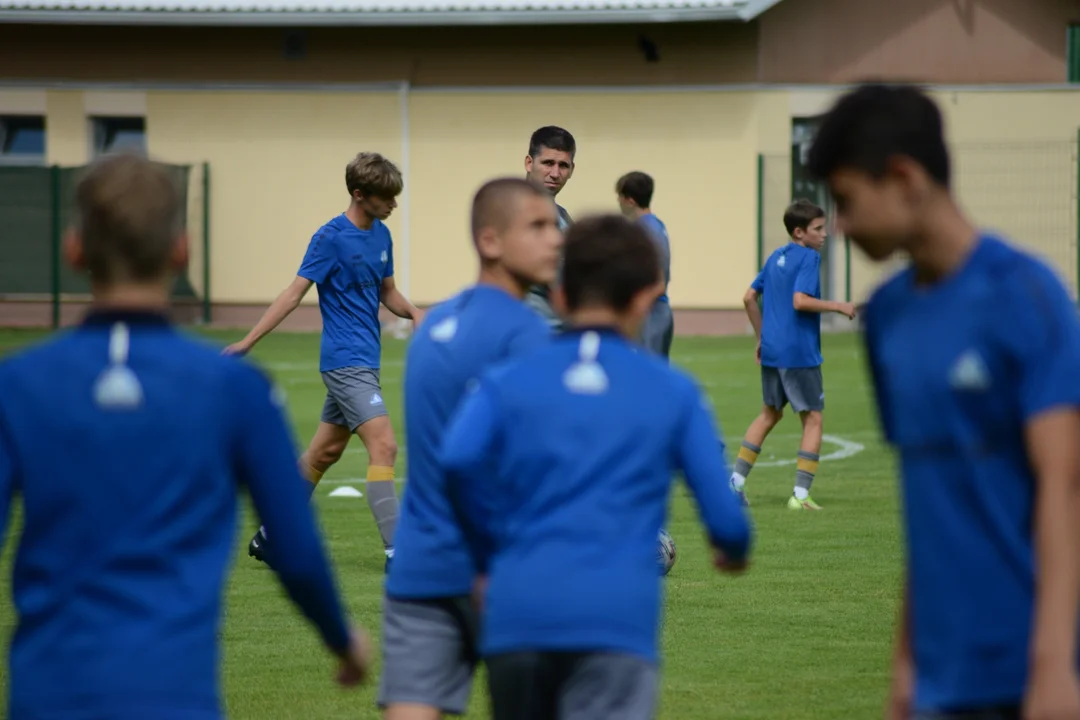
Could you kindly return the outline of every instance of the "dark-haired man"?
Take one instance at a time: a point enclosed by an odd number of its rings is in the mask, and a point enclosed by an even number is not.
[[[549,193],[552,198],[556,198],[573,174],[575,166],[576,142],[572,134],[563,128],[555,126],[546,126],[536,130],[530,138],[528,150],[525,160],[526,178]],[[550,285],[537,285],[530,289],[526,299],[528,305],[539,312],[552,329],[557,330],[563,326],[563,321],[551,306]],[[559,227],[564,234],[573,222],[567,210],[556,203]]]
[[[641,341],[643,345],[664,358],[669,358],[674,329],[673,316],[666,290],[670,281],[670,243],[666,226],[650,209],[655,187],[654,179],[644,172],[634,171],[622,176],[615,185],[617,201],[623,214],[645,227],[656,245],[661,264],[664,280],[664,292],[659,296],[642,328]]]
[[[575,223],[566,239],[562,280],[554,295],[572,328],[543,347],[484,374],[473,393],[464,400],[442,442],[441,456],[467,539],[488,582],[484,600],[482,651],[487,665],[495,720],[646,720],[653,716],[657,689],[657,643],[661,582],[656,569],[656,533],[665,521],[673,471],[681,469],[696,500],[721,570],[742,570],[749,550],[751,530],[735,496],[728,491],[722,443],[707,403],[691,378],[650,354],[639,352],[633,342],[663,285],[655,245],[641,226],[613,214]],[[649,404],[639,402],[642,386],[654,390]]]
[[[808,158],[810,171],[830,185],[842,229],[873,261],[902,251],[911,264],[877,289],[864,310],[866,347],[884,436],[899,452],[907,549],[906,582],[894,659],[893,684],[886,715],[888,719],[1061,720],[1080,718],[1080,686],[1077,675],[1077,619],[1080,591],[1080,323],[1073,303],[1059,278],[1046,264],[996,236],[979,231],[960,209],[951,191],[951,171],[940,109],[926,94],[911,86],[866,85],[842,96],[824,118]]]
[[[823,427],[824,392],[820,335],[821,313],[834,312],[853,318],[856,310],[851,303],[821,300],[820,253],[826,239],[825,211],[807,200],[796,200],[785,212],[783,221],[791,241],[772,253],[744,296],[744,305],[758,340],[756,355],[761,368],[763,403],[761,412],[748,428],[741,444],[731,479],[731,487],[747,505],[744,486],[768,435],[782,419],[784,406],[790,405],[799,416],[803,430],[797,458],[794,488],[787,507],[793,510],[821,510],[809,494],[818,466]]]
[[[77,718],[218,720],[223,717],[218,679],[222,601],[227,569],[234,554],[238,490],[245,485],[267,530],[283,540],[273,568],[294,601],[318,628],[326,645],[341,659],[340,681],[351,685],[363,677],[368,654],[347,625],[309,504],[280,400],[267,378],[247,362],[228,357],[176,330],[167,319],[169,291],[188,254],[179,191],[163,167],[133,154],[97,159],[76,188],[77,223],[64,242],[68,262],[89,276],[94,304],[78,328],[4,359],[0,366],[0,539],[15,493],[22,495],[22,527],[14,567],[13,600],[18,617],[7,676],[8,719]]]
[[[438,448],[451,416],[469,385],[487,367],[548,341],[549,327],[521,301],[531,284],[549,284],[555,280],[563,241],[551,195],[521,178],[500,178],[485,183],[475,195],[472,208],[472,234],[480,265],[477,283],[432,309],[410,343],[405,365],[404,398],[409,478],[397,533],[396,554],[386,584],[383,641],[384,661],[379,701],[387,720],[436,720],[444,714],[463,714],[467,708],[477,656],[476,617],[469,597],[478,572],[451,509],[444,474],[437,461]]]

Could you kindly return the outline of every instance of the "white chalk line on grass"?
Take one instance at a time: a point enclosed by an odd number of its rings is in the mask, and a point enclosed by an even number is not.
[[[818,461],[835,461],[847,459],[866,450],[863,444],[834,435],[822,435],[822,441],[838,447],[835,451],[820,456]],[[320,485],[341,485],[366,484],[366,478],[350,478],[348,479],[325,479],[320,481]],[[797,459],[782,459],[778,460],[758,461],[754,467],[779,467],[797,464]],[[395,478],[395,482],[406,482],[406,477]]]

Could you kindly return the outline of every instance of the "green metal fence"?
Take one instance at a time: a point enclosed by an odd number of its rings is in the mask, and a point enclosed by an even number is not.
[[[90,291],[87,279],[63,262],[61,247],[63,235],[74,219],[74,191],[83,167],[0,167],[0,278],[0,325],[6,324],[5,317],[28,314],[13,312],[16,307],[48,307],[47,317],[42,317],[39,324],[62,325],[64,306],[86,304]],[[172,294],[178,320],[193,322],[211,321],[209,209],[209,165],[197,165],[165,165],[180,187],[186,211],[184,218],[191,245],[191,260],[186,271],[178,277]]]
[[[1011,241],[1040,255],[1058,271],[1076,298],[1080,282],[1080,134],[1077,139],[986,143],[959,143],[952,146],[955,191],[961,205],[979,227],[1006,235]],[[788,241],[782,221],[784,210],[793,198],[805,197],[823,204],[832,219],[833,208],[828,197],[808,196],[806,187],[794,189],[793,154],[760,155],[758,163],[759,211],[758,246],[759,267],[773,250]],[[899,257],[879,265],[870,263],[848,240],[832,231],[823,255],[823,296],[861,303],[881,280],[903,265],[904,259]]]

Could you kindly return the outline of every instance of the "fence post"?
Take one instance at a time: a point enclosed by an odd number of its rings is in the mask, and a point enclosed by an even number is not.
[[[203,265],[202,270],[203,298],[202,319],[204,324],[209,324],[212,319],[212,307],[210,287],[211,278],[210,261],[210,175],[210,162],[204,162],[202,169],[202,197],[203,201],[202,216],[203,225],[202,230],[202,245]]]
[[[61,223],[61,168],[57,165],[52,165],[50,169],[51,233],[51,316],[52,326],[54,330],[59,328],[61,323],[61,250],[63,231]]]
[[[764,262],[764,244],[765,240],[764,235],[765,230],[764,208],[765,180],[764,176],[765,164],[765,159],[763,154],[759,153],[757,157],[757,187],[756,191],[757,197],[757,263],[755,267],[755,273],[762,269]]]
[[[1077,302],[1080,306],[1080,130],[1078,128],[1076,149],[1074,160],[1077,175],[1076,182],[1076,196],[1074,200],[1076,212],[1076,221],[1077,225],[1076,230],[1076,280]]]

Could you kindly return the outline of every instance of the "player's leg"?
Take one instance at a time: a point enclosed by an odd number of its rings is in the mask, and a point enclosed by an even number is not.
[[[780,371],[786,392],[793,409],[799,413],[803,429],[799,452],[797,458],[795,483],[793,494],[788,503],[789,510],[821,510],[811,497],[810,492],[818,467],[823,430],[824,393],[821,367],[790,369]]]
[[[474,673],[477,663],[476,642],[478,621],[470,597],[419,601],[407,601],[385,598],[383,625],[383,663],[378,700],[379,707],[383,709],[385,720],[438,720],[445,715],[463,715],[467,709]]]
[[[781,421],[787,400],[778,369],[763,366],[761,370],[763,405],[761,411],[751,424],[744,435],[735,463],[734,470],[730,481],[732,489],[737,493],[745,506],[749,504],[744,492],[744,485],[760,453],[765,440],[774,427]]]
[[[664,302],[657,302],[653,306],[643,325],[641,332],[641,344],[658,355],[667,359],[670,351],[672,328],[672,318],[670,306]]]
[[[300,472],[310,483],[309,494],[314,492],[315,488],[327,470],[341,458],[352,436],[346,418],[332,396],[328,394],[322,411],[320,423],[307,449],[301,456],[298,463]],[[260,562],[268,562],[268,540],[264,528],[260,527],[249,543],[248,554]]]
[[[655,714],[658,691],[658,671],[656,666],[640,658],[628,655],[611,653],[585,653],[576,657],[571,671],[559,688],[558,720],[650,720]]]
[[[366,497],[382,539],[388,563],[393,554],[393,538],[399,514],[399,502],[396,491],[394,466],[396,461],[398,446],[381,391],[379,372],[370,368],[350,367],[326,373],[328,388],[335,397],[347,420],[348,424],[360,438],[366,448],[369,459],[366,475]]]
[[[557,720],[557,697],[558,679],[555,673],[553,653],[521,652],[493,656],[485,658],[492,711],[492,720]]]

